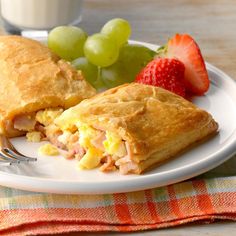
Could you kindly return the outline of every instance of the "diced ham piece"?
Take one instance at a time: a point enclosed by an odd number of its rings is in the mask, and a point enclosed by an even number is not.
[[[131,151],[130,144],[129,146],[128,142],[125,142],[126,149],[127,151],[127,155],[119,159],[115,162],[115,165],[118,166],[121,173],[122,174],[126,174],[130,172],[134,172],[132,171],[138,169],[138,167],[136,163],[132,160],[132,155],[133,155]]]
[[[85,154],[86,152],[84,148],[79,145],[81,144],[77,143],[72,149],[70,149],[66,155],[67,160],[68,159],[71,159],[76,157],[76,159],[80,160]]]
[[[125,142],[125,146],[127,151],[127,157],[131,160],[132,159],[132,155],[134,154],[132,154],[130,146],[128,142]]]
[[[37,122],[34,129],[36,130],[34,131],[38,131],[41,132],[44,136],[45,134],[45,127],[39,123]]]
[[[119,160],[123,160],[125,162],[120,162],[118,166],[119,166],[119,170],[121,174],[135,173],[138,168],[137,163],[133,162],[135,161],[130,160],[126,162],[123,159],[123,158]],[[116,163],[117,165],[117,162]]]
[[[66,146],[58,140],[58,138],[62,133],[62,131],[58,130],[56,130],[56,131],[48,133],[47,132],[47,137],[50,142],[57,147],[61,149],[66,149]]]
[[[91,144],[92,142],[93,146],[99,149],[104,151],[104,148],[103,141],[107,140],[106,139],[106,137],[104,132],[101,132],[99,135],[92,140],[91,139]]]
[[[110,155],[108,155],[103,159],[104,163],[100,168],[100,171],[104,171],[103,172],[107,171],[111,171],[116,170],[115,162]]]
[[[36,124],[36,120],[35,120],[34,116],[29,115],[25,114],[21,115],[19,115],[15,117],[13,122],[15,123],[13,125],[15,129],[23,131],[30,131],[34,130],[35,124]]]

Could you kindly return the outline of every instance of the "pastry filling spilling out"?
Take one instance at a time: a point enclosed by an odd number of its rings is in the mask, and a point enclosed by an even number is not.
[[[30,141],[34,142],[38,142],[42,140],[47,140],[47,131],[50,127],[55,119],[56,118],[63,112],[63,108],[47,108],[47,109],[36,111],[38,112],[17,115],[11,122],[9,122],[7,129],[11,132],[22,132],[22,134],[26,134],[27,140]]]
[[[71,158],[76,158],[79,162],[79,168],[84,169],[91,169],[101,165],[100,170],[103,171],[109,171],[116,170],[118,167],[122,173],[128,173],[130,168],[127,168],[127,163],[126,158],[131,163],[129,147],[128,143],[126,142],[119,136],[114,132],[98,130],[86,124],[79,122],[78,121],[73,128],[62,131],[54,125],[48,131],[48,136],[51,142],[55,145],[61,148],[62,146],[67,152],[66,157],[70,159]],[[53,139],[49,137],[54,137]]]
[[[62,108],[48,108],[31,114],[18,115],[13,119],[11,126],[15,129],[26,133],[27,140],[33,142],[39,142],[43,140],[47,140],[57,147],[66,151],[66,158],[70,159],[74,158],[79,161],[79,168],[84,169],[91,169],[101,165],[100,170],[103,171],[111,171],[119,168],[122,173],[127,173],[136,167],[135,163],[131,159],[130,145],[114,132],[98,130],[84,123],[78,122],[71,128],[62,130],[57,126],[53,122],[58,116],[62,114],[63,110]]]

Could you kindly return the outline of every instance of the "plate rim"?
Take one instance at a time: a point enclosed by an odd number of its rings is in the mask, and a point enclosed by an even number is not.
[[[215,153],[210,154],[198,162],[191,163],[171,170],[162,171],[161,173],[154,173],[146,175],[141,175],[136,178],[126,179],[124,180],[120,179],[109,181],[104,181],[100,183],[88,182],[78,182],[78,181],[44,178],[33,176],[28,176],[10,173],[0,170],[0,184],[9,187],[17,188],[28,191],[39,192],[63,194],[105,194],[127,192],[143,190],[173,184],[193,177],[201,174],[223,163],[236,153],[236,128],[235,128],[223,147],[222,147]],[[236,82],[228,75],[220,69],[205,61],[207,70],[212,72],[217,75],[224,78],[224,81],[226,81],[236,88]],[[159,46],[154,44],[138,41],[130,40],[131,43],[137,43],[152,48],[158,48]],[[163,175],[165,180],[158,184],[155,179]],[[14,183],[17,181],[21,183],[19,185]],[[191,171],[191,167],[194,167],[194,171]],[[117,185],[115,187],[109,186],[115,184]],[[179,171],[183,174],[178,175]],[[47,183],[46,187],[43,183]],[[23,184],[21,180],[25,181]],[[165,176],[169,174],[169,177]],[[3,177],[11,177],[9,178],[5,178]],[[125,185],[122,184],[125,181]]]

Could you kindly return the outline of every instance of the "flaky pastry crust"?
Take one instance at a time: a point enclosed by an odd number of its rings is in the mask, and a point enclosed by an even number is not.
[[[58,107],[67,108],[77,104],[84,99],[93,96],[96,90],[85,81],[81,73],[72,68],[72,66],[67,62],[61,59],[53,53],[44,45],[37,41],[18,36],[1,36],[0,39],[0,100],[0,132],[8,136],[17,136],[21,134],[21,132],[8,133],[7,124],[18,114],[30,113],[42,109],[50,107]]]
[[[67,110],[56,120],[57,125],[66,128],[71,127],[78,121],[85,123],[97,129],[112,131],[120,135],[122,139],[129,143],[131,154],[130,158],[135,167],[128,172],[135,173],[140,173],[148,167],[171,157],[191,144],[217,131],[218,125],[209,113],[197,107],[192,103],[179,96],[161,88],[135,83],[130,83],[114,88],[99,94],[89,99],[83,101],[78,105]],[[120,168],[126,168],[125,165],[129,164],[127,159],[123,163],[120,159]]]

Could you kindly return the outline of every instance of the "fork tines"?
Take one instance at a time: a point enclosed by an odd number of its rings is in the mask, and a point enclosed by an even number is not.
[[[3,135],[0,135],[0,165],[7,165],[18,164],[22,162],[24,163],[37,160],[37,158],[31,157],[26,156],[17,151],[10,141],[9,142],[8,138]]]

